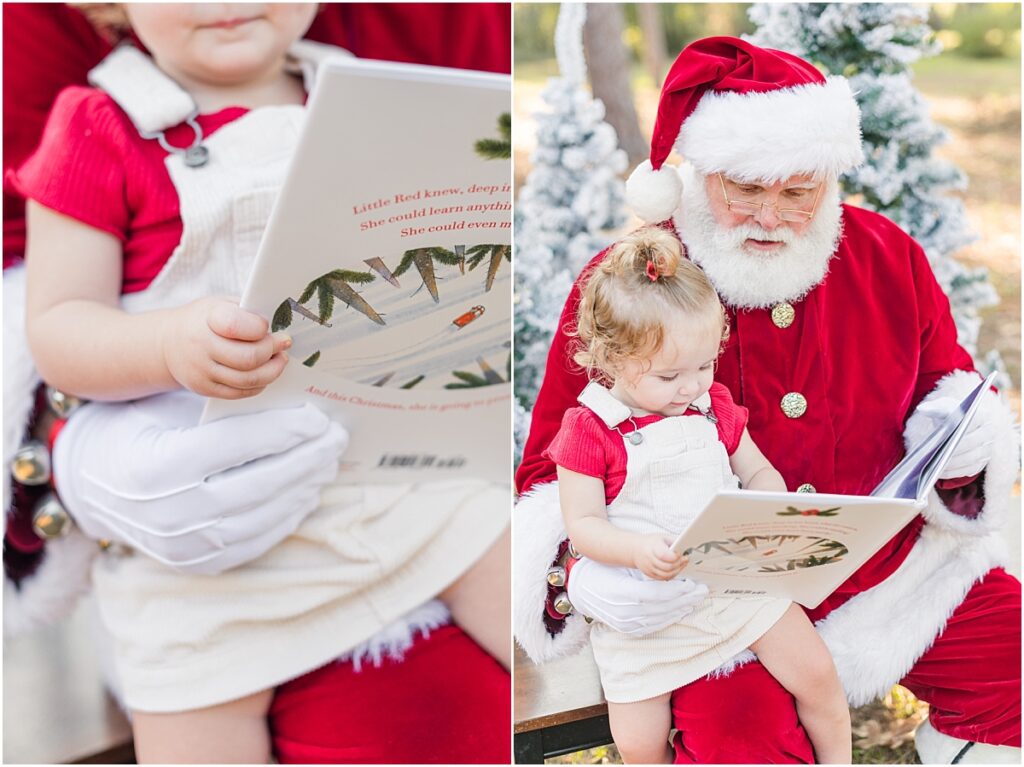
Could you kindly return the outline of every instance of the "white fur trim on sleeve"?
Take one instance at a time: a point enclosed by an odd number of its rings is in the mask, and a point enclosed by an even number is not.
[[[674,167],[665,164],[657,171],[653,170],[650,160],[645,160],[632,172],[626,182],[626,199],[629,206],[638,217],[649,223],[657,223],[669,219],[680,203],[682,183]]]
[[[543,618],[547,595],[547,571],[557,554],[559,544],[567,538],[560,509],[557,482],[537,485],[520,498],[514,511],[513,538],[513,629],[517,641],[536,664],[577,653],[588,642],[590,627],[581,615],[573,613],[566,618],[562,631],[555,635],[548,634]]]
[[[989,571],[1004,564],[1008,558],[1007,545],[1000,535],[968,536],[926,525],[910,553],[898,569],[880,584],[855,596],[817,623],[819,633],[831,651],[850,704],[856,706],[865,704],[884,694],[905,675],[931,646],[971,587]],[[899,641],[894,641],[892,616],[899,615]]]
[[[1006,524],[1012,501],[1012,491],[1020,465],[1020,436],[1015,424],[1014,414],[1010,407],[992,392],[985,392],[979,407],[978,418],[983,418],[994,430],[993,454],[985,471],[983,488],[985,500],[981,513],[975,519],[953,514],[934,491],[930,494],[927,507],[922,513],[930,525],[947,528],[966,535],[984,535],[1000,529]],[[940,380],[933,391],[926,396],[923,402],[948,397],[960,400],[976,387],[981,380],[976,372],[954,371]],[[918,443],[933,424],[927,416],[915,411],[908,420],[903,439],[907,446]]]
[[[5,577],[3,604],[3,636],[15,636],[61,619],[71,612],[78,599],[91,588],[89,574],[91,563],[98,550],[97,544],[74,530],[67,537],[48,541],[37,569],[17,586]],[[20,446],[35,405],[35,393],[40,381],[29,350],[25,328],[25,274],[23,266],[6,268],[3,278],[3,455],[4,467],[9,466],[15,452]],[[11,479],[9,471],[3,470],[4,520],[11,503]]]
[[[776,182],[798,174],[839,175],[863,162],[860,127],[860,110],[845,78],[830,76],[825,84],[810,84],[759,93],[709,92],[704,95],[693,113],[683,124],[676,146],[681,155],[705,175],[721,172],[736,180]]]
[[[70,614],[80,598],[90,590],[90,567],[100,548],[96,543],[74,529],[68,536],[47,541],[43,558],[36,570],[17,586],[7,578],[4,582],[3,607],[3,636],[15,636],[55,622]]]
[[[35,392],[40,382],[28,345],[25,326],[25,272],[22,266],[6,268],[3,280],[3,466],[9,466],[15,452],[22,443],[28,423],[34,408]],[[9,471],[3,470],[3,495],[4,521],[11,502],[11,477]]]

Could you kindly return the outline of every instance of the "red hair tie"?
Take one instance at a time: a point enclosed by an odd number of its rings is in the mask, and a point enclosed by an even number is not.
[[[646,273],[651,282],[656,282],[660,276],[658,267],[653,260],[648,260],[646,267]]]

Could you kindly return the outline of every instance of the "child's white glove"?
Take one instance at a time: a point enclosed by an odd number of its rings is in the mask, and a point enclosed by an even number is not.
[[[122,543],[177,570],[194,574],[216,574],[257,558],[291,533],[318,504],[321,489],[335,478],[348,433],[312,405],[230,417],[197,426],[204,400],[190,392],[178,391],[130,403],[110,404],[90,403],[76,411],[58,437],[54,452],[54,475],[60,497],[80,529],[90,537]]]
[[[996,430],[994,420],[998,398],[992,391],[986,391],[981,394],[983,399],[970,425],[947,464],[939,475],[939,479],[952,479],[976,476],[983,470],[991,459]],[[923,401],[914,412],[930,419],[936,429],[959,405],[959,401],[949,397],[940,397]]]
[[[600,621],[622,633],[638,635],[650,634],[675,623],[693,611],[707,596],[708,590],[705,585],[689,579],[677,579],[664,581],[648,579],[638,571],[626,568],[610,566],[585,558],[574,564],[569,577],[568,597],[574,608],[584,615]]]

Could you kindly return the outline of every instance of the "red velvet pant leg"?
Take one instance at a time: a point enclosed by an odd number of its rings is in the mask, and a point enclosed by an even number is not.
[[[901,683],[931,705],[931,723],[939,731],[962,739],[998,745],[1021,746],[1020,710],[1021,682],[1021,587],[1019,581],[997,568],[973,586],[934,644],[919,660]]]
[[[379,668],[366,664],[357,673],[350,662],[334,662],[281,686],[277,691],[269,714],[275,754],[281,763],[510,763],[511,691],[509,674],[459,629],[448,625],[415,642],[402,661],[385,660]]]
[[[813,749],[797,717],[794,699],[758,662],[751,662],[740,667],[727,677],[710,680],[703,679],[675,691],[672,696],[673,724],[679,731],[675,739],[675,764],[814,763]]]

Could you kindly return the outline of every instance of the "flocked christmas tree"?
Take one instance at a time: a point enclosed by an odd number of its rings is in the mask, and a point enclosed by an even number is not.
[[[910,65],[922,57],[934,55],[941,50],[927,22],[927,9],[909,4],[844,3],[758,3],[748,11],[758,30],[749,38],[757,44],[788,51],[820,65],[827,73],[846,75],[860,105],[866,163],[841,179],[845,194],[858,197],[858,204],[884,214],[913,236],[925,250],[937,278],[949,298],[961,344],[975,357],[980,321],[978,310],[999,301],[984,269],[969,269],[954,259],[953,254],[975,238],[969,230],[962,201],[949,192],[965,188],[966,178],[955,166],[934,156],[934,149],[948,138],[945,130],[931,121],[926,103],[912,83]],[[997,353],[991,352],[981,367],[1003,367]]]
[[[530,157],[532,168],[519,194],[515,210],[515,333],[516,447],[519,456],[529,428],[529,410],[540,386],[551,339],[573,281],[587,261],[612,241],[608,231],[625,223],[624,187],[620,177],[628,165],[625,153],[619,149],[614,129],[604,121],[604,105],[588,93],[581,35],[587,7],[581,3],[562,4],[554,37],[560,76],[550,80],[541,97],[551,109],[537,115],[537,147]]]

